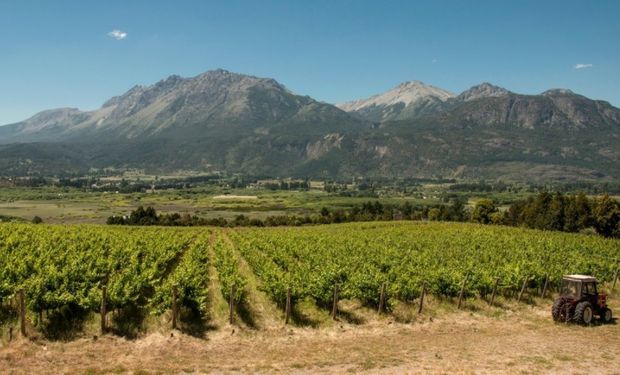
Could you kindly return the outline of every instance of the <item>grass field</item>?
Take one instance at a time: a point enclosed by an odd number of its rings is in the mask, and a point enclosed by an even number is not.
[[[237,324],[230,326],[224,316],[216,317],[205,337],[200,338],[162,326],[132,340],[111,335],[101,336],[95,332],[70,341],[51,341],[40,338],[28,340],[18,339],[0,346],[0,369],[7,374],[102,374],[119,373],[140,374],[201,373],[289,373],[310,374],[319,373],[434,374],[457,373],[473,374],[496,373],[521,374],[544,373],[581,373],[616,374],[620,365],[620,324],[585,327],[552,323],[549,314],[551,300],[535,298],[526,305],[500,299],[500,307],[488,307],[485,303],[471,302],[460,311],[451,303],[430,298],[424,312],[408,323],[403,323],[390,316],[382,317],[367,309],[346,307],[363,322],[351,323],[342,318],[319,329],[284,325],[279,320],[257,329]],[[620,305],[612,298],[612,308],[619,312]]]
[[[14,217],[28,221],[37,215],[49,223],[75,224],[84,223],[104,223],[110,215],[125,215],[139,206],[152,206],[160,213],[187,213],[205,218],[223,217],[229,220],[240,213],[253,218],[263,219],[267,216],[317,214],[324,206],[331,210],[346,209],[371,201],[379,201],[383,204],[403,205],[406,201],[415,206],[430,206],[447,203],[456,198],[466,201],[471,208],[479,199],[492,199],[499,206],[504,208],[511,203],[536,194],[536,190],[525,186],[514,186],[511,191],[465,191],[451,190],[451,184],[427,183],[410,186],[405,189],[391,186],[381,187],[372,191],[359,191],[351,187],[347,192],[327,192],[322,189],[323,182],[314,182],[310,190],[272,190],[260,187],[232,188],[222,185],[201,185],[189,188],[169,189],[136,193],[100,192],[75,188],[50,186],[36,187],[0,186],[0,216]],[[145,178],[154,176],[141,176]]]
[[[183,190],[159,191],[155,193],[126,193],[128,194],[86,192],[75,189],[46,188],[0,188],[0,215],[10,216],[30,220],[35,216],[41,217],[45,222],[70,224],[85,223],[104,223],[109,216],[127,214],[139,206],[152,206],[160,213],[187,213],[207,218],[223,217],[229,220],[240,213],[255,218],[277,215],[301,215],[318,213],[323,206],[332,209],[346,209],[365,202],[378,200],[383,203],[392,203],[401,204],[407,201],[415,205],[438,204],[439,200],[430,196],[425,199],[414,197],[384,196],[379,198],[357,197],[349,197],[331,194],[319,190],[299,191],[276,191],[256,189],[232,189],[206,188]],[[249,200],[243,197],[257,197]]]

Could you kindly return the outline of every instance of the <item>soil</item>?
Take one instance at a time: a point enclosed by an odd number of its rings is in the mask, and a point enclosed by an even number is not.
[[[441,314],[422,314],[409,323],[397,322],[393,315],[372,317],[360,324],[337,322],[318,328],[280,326],[263,329],[254,329],[223,324],[200,339],[177,331],[163,330],[132,340],[110,335],[82,338],[68,342],[17,339],[0,347],[0,374],[76,374],[133,373],[137,374],[204,373],[348,373],[364,372],[382,374],[421,373],[599,373],[620,374],[620,325],[615,323],[606,325],[598,324],[588,327],[552,323],[547,305],[524,305],[516,310],[493,309],[485,312],[473,310],[445,312]]]

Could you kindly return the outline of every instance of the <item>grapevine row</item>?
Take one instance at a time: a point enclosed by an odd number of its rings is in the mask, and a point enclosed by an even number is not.
[[[417,298],[425,281],[430,293],[440,296],[453,297],[459,293],[463,279],[468,278],[465,295],[486,295],[492,292],[496,279],[501,279],[501,287],[505,290],[518,290],[525,279],[530,279],[529,287],[541,287],[548,275],[550,283],[558,283],[563,274],[572,273],[594,274],[602,281],[610,281],[617,266],[613,260],[620,257],[619,241],[592,236],[587,236],[509,228],[450,223],[367,223],[316,227],[294,228],[242,229],[231,234],[240,250],[262,282],[262,288],[277,304],[282,304],[288,287],[292,289],[293,299],[312,298],[320,305],[328,306],[332,298],[334,285],[339,285],[341,298],[354,298],[371,305],[378,304],[378,290],[385,281],[388,286],[388,294],[400,300],[407,301]]]

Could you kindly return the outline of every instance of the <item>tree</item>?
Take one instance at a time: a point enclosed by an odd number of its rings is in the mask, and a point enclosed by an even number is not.
[[[406,201],[402,207],[402,214],[408,219],[410,218],[413,211],[413,207],[409,201]]]
[[[564,229],[565,215],[565,199],[563,195],[559,192],[554,194],[550,202],[548,211],[548,220],[547,227],[542,229],[555,230],[560,231]]]
[[[579,219],[579,215],[577,211],[576,198],[575,196],[568,196],[565,201],[564,214],[564,224],[562,230],[568,232],[576,232],[580,229],[578,225]]]
[[[440,211],[438,208],[431,208],[428,212],[428,220],[433,221],[439,221],[441,212]]]
[[[579,229],[584,229],[592,226],[593,223],[592,218],[592,204],[590,200],[586,196],[583,192],[581,192],[575,196],[575,204],[578,217],[577,225]]]
[[[609,195],[606,195],[596,200],[596,204],[593,213],[593,219],[595,228],[598,233],[606,237],[620,237],[620,204],[616,201],[612,199]]]
[[[32,220],[32,223],[37,224],[39,224],[43,222],[43,219],[42,218],[38,216],[34,216]]]
[[[139,206],[136,210],[132,211],[128,220],[127,219],[127,223],[131,225],[157,225],[159,221],[156,211],[153,207],[148,206],[145,210],[143,206]]]
[[[551,194],[547,192],[541,192],[535,199],[529,212],[529,213],[534,216],[530,216],[526,222],[527,226],[539,229],[551,229],[553,222],[553,215],[550,210],[551,202],[553,198]]]
[[[489,216],[490,219],[492,224],[498,225],[502,225],[506,224],[507,220],[507,216],[506,213],[500,211],[496,211],[492,213]]]
[[[487,224],[491,223],[491,214],[497,212],[498,210],[493,201],[486,199],[482,199],[477,202],[472,213],[472,221],[483,224]]]
[[[378,215],[379,215],[383,214],[384,210],[384,206],[378,201],[375,201],[374,206],[374,213]]]
[[[467,213],[465,207],[465,201],[458,198],[453,200],[448,210],[448,220],[455,221],[466,221]]]
[[[505,220],[507,225],[518,226],[523,224],[524,216],[524,212],[527,206],[528,202],[524,200],[520,200],[515,202],[510,206],[506,212]]]

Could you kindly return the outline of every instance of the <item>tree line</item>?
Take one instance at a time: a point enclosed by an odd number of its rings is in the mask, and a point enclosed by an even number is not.
[[[491,200],[482,200],[477,202],[472,212],[471,219],[476,222],[487,224],[494,224],[516,226],[523,226],[536,229],[571,232],[594,231],[602,236],[620,238],[620,203],[616,200],[607,195],[596,198],[588,198],[585,194],[567,195],[560,193],[542,192],[525,200],[516,201],[505,210],[500,210]]]
[[[206,225],[227,227],[244,226],[296,226],[314,224],[327,224],[363,221],[418,220],[428,219],[450,221],[465,221],[464,202],[455,200],[451,205],[440,205],[436,207],[415,206],[408,202],[401,204],[384,204],[378,201],[369,201],[348,209],[330,209],[324,206],[318,214],[308,215],[280,215],[268,216],[262,219],[258,218],[251,218],[245,215],[241,214],[229,219],[221,217],[215,218],[206,218],[186,213],[181,214],[177,213],[158,214],[153,207],[139,207],[128,215],[122,216],[115,215],[108,217],[107,224],[114,225],[143,225],[180,226],[202,226]]]
[[[402,204],[384,204],[378,201],[369,201],[348,209],[330,209],[324,206],[317,215],[286,215],[268,216],[262,219],[249,217],[241,214],[229,219],[221,217],[215,218],[205,218],[185,213],[158,214],[153,207],[139,207],[126,216],[112,216],[107,219],[107,224],[120,225],[202,226],[206,225],[226,227],[247,226],[265,227],[274,226],[295,226],[315,224],[325,224],[368,221],[415,220],[472,222],[497,225],[520,226],[537,229],[570,232],[595,232],[603,236],[620,238],[620,203],[607,195],[596,198],[589,198],[582,193],[573,195],[543,192],[524,200],[517,201],[506,208],[500,208],[492,200],[484,199],[477,201],[473,207],[468,207],[463,199],[455,199],[451,203],[431,206],[412,205],[409,201]]]

